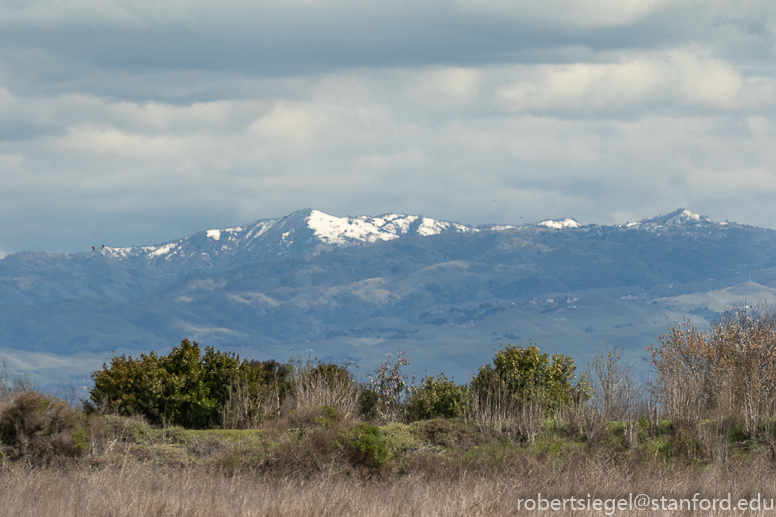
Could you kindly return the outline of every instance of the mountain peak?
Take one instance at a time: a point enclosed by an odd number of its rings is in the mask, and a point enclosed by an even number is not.
[[[683,228],[688,229],[711,225],[725,224],[723,223],[718,223],[706,216],[698,214],[684,208],[680,208],[667,214],[635,222],[631,222],[618,226],[630,229],[642,229],[652,231],[656,231],[665,230],[671,228],[681,229]]]
[[[682,209],[681,213],[677,217],[681,219],[688,220],[692,220],[697,222],[700,221],[703,216],[694,213],[686,209]],[[704,218],[707,219],[709,218]]]
[[[694,213],[684,208],[680,208],[668,214],[654,218],[653,220],[659,220],[666,224],[686,224],[709,223],[715,222],[709,218],[709,217]]]
[[[705,223],[714,223],[713,220],[706,216],[698,214],[684,208],[678,208],[678,209],[667,214],[648,219],[644,219],[639,223],[651,223],[667,225],[692,225],[692,226]]]

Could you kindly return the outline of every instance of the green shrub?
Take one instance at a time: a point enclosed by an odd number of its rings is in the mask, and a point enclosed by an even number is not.
[[[374,420],[378,419],[380,412],[381,399],[379,393],[372,389],[368,388],[364,388],[360,391],[358,400],[359,406],[359,411],[361,416],[369,420]]]
[[[587,382],[584,377],[574,384],[576,366],[572,357],[554,353],[550,361],[549,353],[541,353],[539,348],[531,343],[527,348],[510,344],[496,353],[492,365],[482,367],[472,381],[472,388],[476,395],[483,399],[483,393],[499,392],[508,394],[517,401],[518,406],[534,403],[539,403],[550,413],[584,397],[588,390]]]
[[[99,421],[107,440],[124,443],[138,444],[152,441],[157,433],[142,417],[126,417],[115,415],[105,415],[99,418]]]
[[[247,389],[249,397],[254,399],[271,391],[275,391],[280,401],[288,389],[290,368],[273,361],[262,362],[241,360],[237,354],[217,351],[207,346],[203,355],[197,343],[185,339],[166,356],[160,356],[155,353],[143,354],[137,359],[123,355],[113,357],[110,366],[103,364],[103,369],[93,372],[94,387],[90,391],[89,408],[104,413],[115,413],[125,416],[141,415],[154,425],[176,425],[188,428],[204,428],[221,423],[223,407],[230,396],[232,387],[238,385]]]
[[[389,457],[388,447],[386,441],[382,435],[379,427],[367,424],[361,424],[358,426],[347,429],[340,432],[340,442],[347,450],[352,460],[357,464],[365,465],[377,470],[388,461]]]
[[[426,376],[418,387],[414,388],[407,404],[407,417],[411,421],[434,419],[438,417],[453,418],[469,414],[471,410],[471,398],[470,391],[467,386],[458,386],[452,380],[448,380],[444,374],[440,374],[436,377]]]
[[[324,414],[316,420],[316,423],[324,427],[328,428],[332,427],[342,421],[342,415],[337,412],[334,408],[327,406],[322,407]]]
[[[381,434],[386,444],[388,454],[390,458],[398,457],[409,451],[420,449],[423,445],[418,428],[416,424],[409,425],[400,423],[395,423],[384,426],[381,430]]]

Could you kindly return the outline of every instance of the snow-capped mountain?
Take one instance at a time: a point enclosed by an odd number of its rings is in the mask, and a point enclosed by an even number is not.
[[[262,258],[315,254],[336,248],[354,246],[391,240],[407,236],[428,236],[452,233],[472,233],[484,230],[497,231],[513,230],[519,227],[507,225],[499,225],[479,228],[421,216],[396,213],[376,216],[337,217],[315,209],[304,209],[280,218],[259,220],[248,224],[229,228],[203,230],[193,235],[157,245],[130,247],[105,247],[97,251],[103,256],[121,261],[130,260],[144,260],[155,264],[184,263],[195,269],[237,265]],[[616,227],[657,232],[674,227],[694,227],[716,224],[710,218],[693,213],[685,209],[679,209],[669,214]],[[550,229],[563,230],[586,228],[573,218],[543,220],[534,226]],[[599,225],[587,225],[591,228],[599,228]]]
[[[100,250],[102,255],[120,260],[142,257],[152,261],[196,260],[202,262],[218,260],[249,258],[245,255],[270,254],[276,256],[316,253],[328,249],[392,240],[405,236],[428,236],[449,233],[478,232],[477,228],[421,216],[401,214],[387,214],[379,216],[336,217],[317,210],[306,209],[278,219],[264,219],[242,226],[230,228],[205,230],[188,237],[154,246],[118,248],[106,247]]]
[[[652,232],[656,232],[663,231],[678,227],[685,228],[700,228],[712,226],[724,226],[728,223],[719,223],[714,221],[708,217],[695,213],[683,208],[681,208],[668,214],[651,218],[636,222],[630,222],[619,226],[626,228],[644,230]]]
[[[680,208],[667,214],[641,220],[613,226],[593,224],[583,225],[571,218],[561,219],[548,219],[540,222],[535,226],[556,230],[578,230],[597,233],[608,233],[625,230],[649,232],[659,234],[684,235],[690,237],[696,236],[700,232],[707,232],[712,229],[723,231],[734,228],[740,228],[741,225],[734,224],[730,225],[725,222],[717,222],[706,216],[694,213],[684,208]]]
[[[714,226],[724,226],[728,223],[716,222],[706,216],[700,215],[683,208],[680,208],[667,214],[634,222],[630,222],[612,227],[654,232],[677,230],[689,230]],[[573,218],[551,219],[540,221],[537,226],[558,230],[583,228],[585,227]],[[588,229],[610,228],[604,225],[594,225],[587,225]]]
[[[623,225],[582,225],[574,219],[549,219],[527,226],[491,225],[477,227],[420,216],[395,213],[378,216],[336,217],[317,210],[305,209],[280,218],[259,220],[249,224],[226,228],[204,230],[184,238],[156,245],[118,248],[106,247],[94,251],[70,254],[25,253],[11,254],[0,261],[0,303],[47,303],[70,299],[82,299],[122,301],[155,292],[159,287],[192,275],[218,274],[244,266],[304,257],[315,257],[327,251],[384,243],[411,236],[423,238],[442,234],[461,235],[507,234],[539,231],[549,235],[581,232],[619,239],[618,234],[642,233],[693,237],[709,234],[719,235],[740,230],[741,225],[712,222],[709,218],[683,209],[661,216]]]
[[[480,232],[478,228],[421,216],[394,213],[380,216],[336,217],[317,210],[305,209],[280,218],[259,220],[249,224],[227,228],[203,230],[190,236],[156,245],[129,247],[103,247],[93,251],[70,254],[22,253],[9,255],[0,261],[0,303],[28,303],[51,302],[70,298],[124,300],[153,292],[161,285],[191,275],[225,271],[245,265],[289,258],[315,256],[327,251],[394,240],[401,237]]]

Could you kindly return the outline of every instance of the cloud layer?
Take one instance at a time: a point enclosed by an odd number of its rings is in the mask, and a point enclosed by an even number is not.
[[[387,2],[383,5],[354,0],[244,1],[18,1],[0,0],[0,254],[24,250],[75,251],[99,244],[118,246],[155,243],[211,227],[234,225],[311,206],[339,216],[402,211],[471,223],[517,223],[570,215],[584,222],[612,223],[643,218],[684,206],[716,218],[776,228],[776,73],[776,9],[771,2],[610,0],[526,2],[484,1]]]

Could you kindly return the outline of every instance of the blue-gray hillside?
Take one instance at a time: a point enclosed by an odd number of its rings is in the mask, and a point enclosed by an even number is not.
[[[420,367],[460,373],[484,363],[498,344],[533,337],[544,348],[586,358],[607,341],[615,341],[641,355],[644,347],[666,329],[666,319],[690,313],[701,323],[714,316],[723,304],[769,296],[776,276],[776,232],[732,223],[718,223],[684,210],[623,226],[571,225],[554,230],[552,221],[525,227],[478,228],[400,214],[379,217],[335,218],[311,209],[281,219],[260,221],[244,227],[204,231],[173,243],[139,248],[114,248],[76,255],[18,254],[0,261],[3,304],[0,319],[0,343],[3,347],[63,355],[89,351],[166,349],[187,336],[208,345],[284,359],[289,350],[312,350],[315,355],[371,363],[398,346],[414,352]]]

